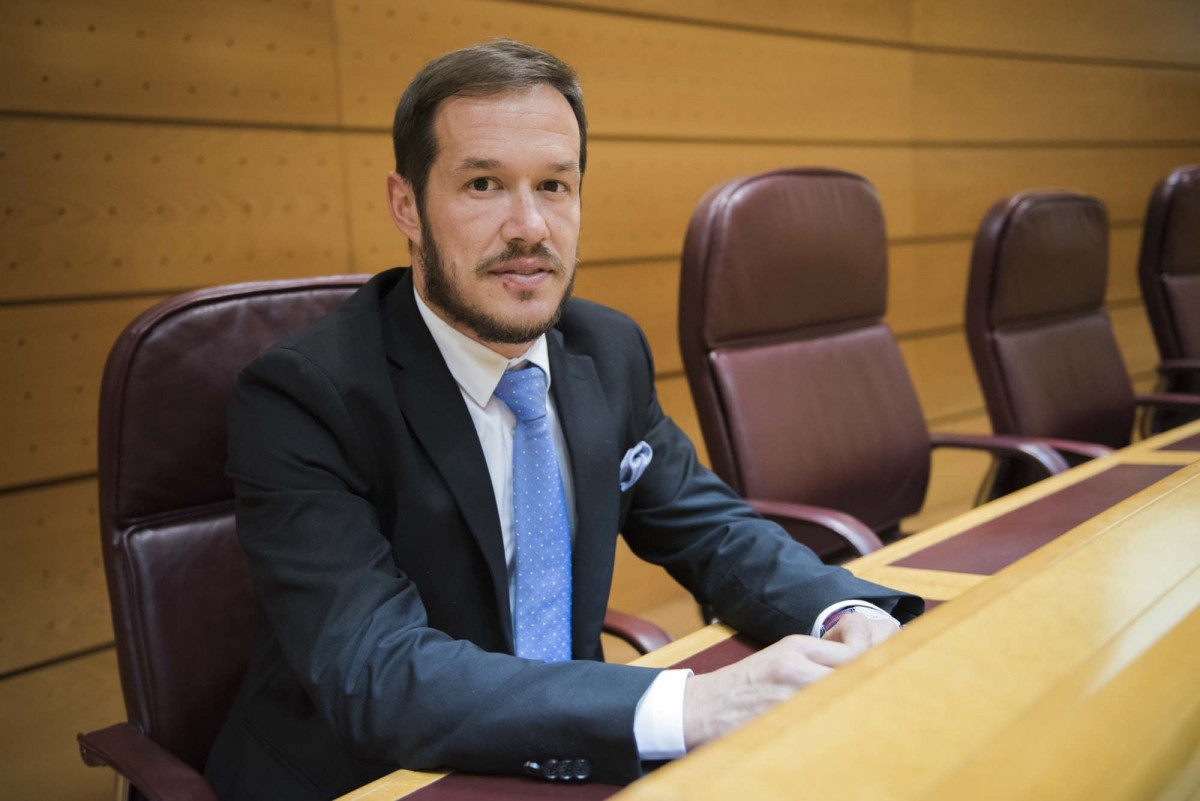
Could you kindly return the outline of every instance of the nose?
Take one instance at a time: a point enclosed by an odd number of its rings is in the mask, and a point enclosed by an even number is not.
[[[507,215],[500,234],[506,242],[521,240],[528,244],[538,244],[549,237],[548,225],[539,205],[536,191],[531,188],[524,188],[510,192],[510,201]]]

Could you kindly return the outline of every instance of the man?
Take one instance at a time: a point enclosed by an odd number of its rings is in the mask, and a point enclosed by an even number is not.
[[[893,633],[901,622],[921,613],[922,603],[829,567],[752,511],[697,461],[690,443],[658,407],[650,351],[638,326],[617,312],[569,297],[576,266],[581,184],[586,162],[586,122],[579,88],[571,68],[536,47],[500,40],[447,55],[425,66],[400,99],[394,133],[398,170],[387,178],[392,217],[412,244],[412,269],[380,273],[340,309],[257,358],[242,374],[231,409],[229,472],[237,484],[239,532],[257,593],[256,646],[242,690],[213,750],[206,773],[222,798],[330,798],[398,767],[520,773],[555,758],[600,781],[630,782],[648,760],[675,757],[738,726]],[[603,664],[599,640],[619,531],[638,555],[663,567],[732,626],[772,646],[736,665],[705,675]]]

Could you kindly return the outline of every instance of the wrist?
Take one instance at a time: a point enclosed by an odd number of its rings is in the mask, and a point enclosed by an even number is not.
[[[857,607],[849,606],[836,611],[828,616],[821,624],[817,633],[818,638],[824,638],[826,634],[830,631],[846,616],[856,613]]]
[[[822,638],[829,632],[848,614],[855,614],[866,620],[879,620],[888,621],[900,629],[901,625],[894,617],[875,605],[860,601],[850,601],[835,605],[826,610],[823,615],[814,626],[812,635],[818,638]]]

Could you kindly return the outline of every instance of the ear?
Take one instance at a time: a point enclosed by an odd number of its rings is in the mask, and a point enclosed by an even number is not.
[[[398,230],[406,236],[412,244],[419,247],[421,243],[421,223],[414,192],[409,181],[395,172],[390,172],[387,177],[388,207],[394,223]]]

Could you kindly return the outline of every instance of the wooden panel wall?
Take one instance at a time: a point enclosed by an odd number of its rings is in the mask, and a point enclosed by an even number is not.
[[[408,259],[385,213],[383,179],[392,159],[388,128],[398,94],[426,58],[494,35],[512,36],[546,47],[578,67],[592,124],[578,293],[627,311],[643,324],[655,352],[662,402],[704,453],[676,342],[678,262],[685,225],[697,198],[716,181],[784,165],[827,165],[858,171],[876,183],[887,217],[891,266],[888,321],[896,331],[931,428],[985,432],[988,426],[960,326],[974,226],[994,199],[1028,187],[1071,186],[1104,198],[1113,220],[1110,313],[1132,377],[1144,388],[1156,358],[1134,276],[1142,219],[1152,183],[1172,166],[1200,160],[1200,6],[1190,0],[990,0],[967,4],[946,0],[739,0],[644,0],[517,2],[470,0],[200,0],[184,3],[12,0],[0,6],[0,350],[5,374],[0,449],[0,665],[0,769],[15,797],[107,798],[109,777],[79,765],[69,735],[121,715],[96,527],[95,464],[96,405],[103,359],[115,335],[138,311],[181,289],[244,280],[383,269]],[[983,456],[937,453],[929,501],[913,528],[967,508],[988,461]],[[656,569],[637,566],[621,555],[613,603],[636,611],[675,601],[680,594]]]

